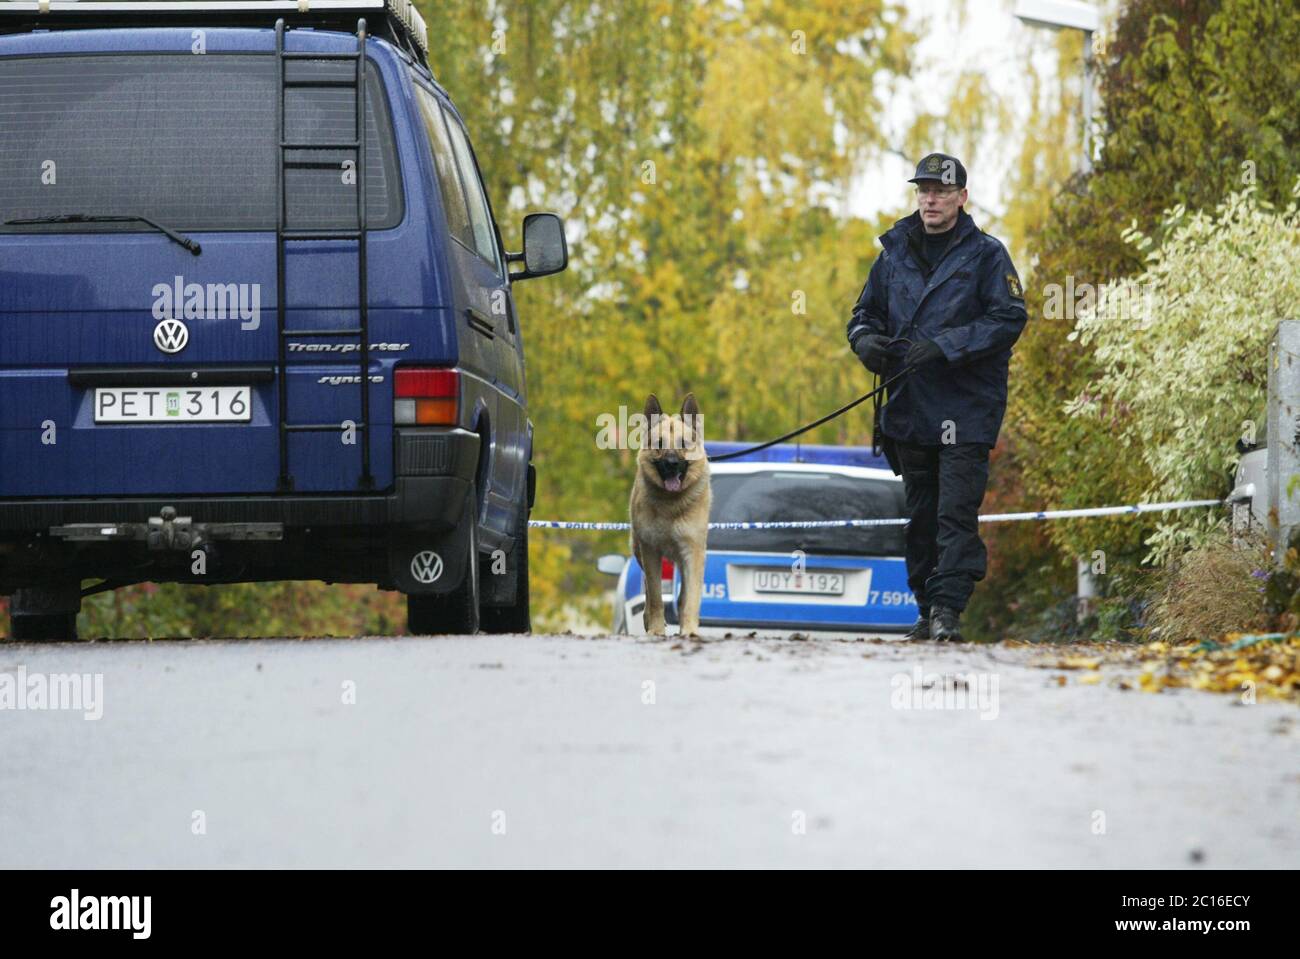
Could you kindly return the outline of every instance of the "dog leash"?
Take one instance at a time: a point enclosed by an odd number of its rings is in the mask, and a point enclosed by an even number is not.
[[[872,454],[878,456],[883,452],[890,464],[891,469],[895,469],[894,462],[895,458],[886,447],[881,425],[881,401],[879,393],[873,398],[873,408],[872,413],[873,419]],[[896,344],[900,342],[911,345],[912,341],[903,334],[888,341],[886,349],[890,349]]]
[[[869,399],[875,397],[874,412],[878,415],[880,394],[888,387],[912,371],[916,367],[906,367],[897,374],[865,394],[836,410],[809,424],[764,443],[749,448],[709,457],[709,462],[718,462],[743,456],[758,452],[796,437],[838,417]],[[906,337],[897,337],[889,341],[889,348],[900,342],[911,343]]]

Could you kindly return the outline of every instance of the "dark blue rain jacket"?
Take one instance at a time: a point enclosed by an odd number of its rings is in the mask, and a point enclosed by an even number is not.
[[[1011,348],[1028,320],[1019,277],[1001,241],[980,231],[966,211],[960,209],[952,240],[931,269],[924,259],[922,239],[924,228],[918,211],[900,220],[880,238],[883,250],[872,267],[847,328],[850,343],[865,333],[937,342],[946,358],[919,368],[889,389],[879,425],[884,436],[915,444],[973,443],[995,444],[1005,412]],[[898,344],[893,351],[898,357],[885,371],[886,378],[901,370],[907,344]]]

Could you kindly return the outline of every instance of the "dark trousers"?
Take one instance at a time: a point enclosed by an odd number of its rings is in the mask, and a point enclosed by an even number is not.
[[[979,535],[977,516],[987,487],[989,445],[974,443],[925,446],[894,441],[902,472],[909,523],[906,529],[906,562],[909,586],[923,611],[937,603],[959,611],[964,610],[976,584],[987,572],[987,551]]]

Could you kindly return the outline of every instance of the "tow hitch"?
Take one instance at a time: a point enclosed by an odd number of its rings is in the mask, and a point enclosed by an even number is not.
[[[191,517],[178,517],[175,507],[162,508],[160,516],[149,518],[146,523],[82,523],[51,527],[49,535],[71,542],[144,541],[150,550],[189,550],[217,541],[278,541],[283,539],[283,523],[195,523]]]

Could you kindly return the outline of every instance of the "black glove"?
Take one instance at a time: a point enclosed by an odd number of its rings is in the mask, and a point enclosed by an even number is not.
[[[889,337],[877,334],[866,334],[857,338],[853,345],[854,351],[866,368],[873,373],[879,374],[883,372],[885,365],[889,358],[887,351],[890,343]]]
[[[940,346],[934,340],[919,340],[910,347],[904,359],[904,367],[919,367],[940,359],[944,359],[944,354]]]

